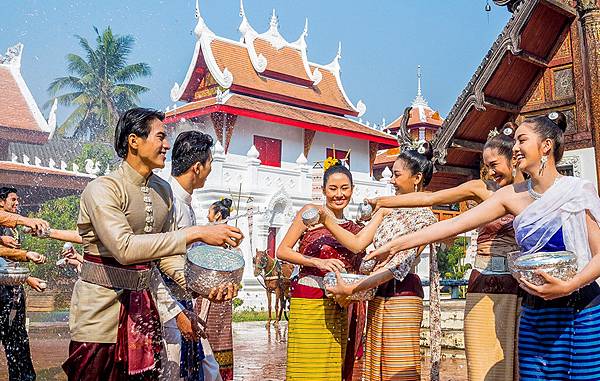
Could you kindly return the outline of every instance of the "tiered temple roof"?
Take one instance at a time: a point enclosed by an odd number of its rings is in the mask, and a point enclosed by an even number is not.
[[[367,109],[361,100],[355,104],[348,98],[341,81],[340,73],[341,43],[335,57],[329,64],[321,65],[308,61],[306,38],[308,34],[308,20],[300,37],[295,42],[289,42],[281,36],[277,17],[274,10],[271,18],[269,28],[265,33],[256,33],[246,17],[242,1],[240,1],[240,15],[242,20],[238,29],[241,35],[240,42],[214,35],[204,21],[196,2],[197,25],[193,31],[197,39],[194,54],[182,85],[175,83],[171,91],[171,100],[188,103],[168,111],[166,123],[174,123],[181,119],[217,112],[225,112],[312,130],[352,136],[387,146],[395,145],[395,140],[391,135],[349,118],[362,116]]]
[[[18,188],[25,205],[34,205],[46,200],[71,194],[79,193],[94,176],[89,173],[76,172],[76,166],[72,172],[66,169],[66,164],[58,159],[58,164],[51,158],[45,166],[39,157],[30,158],[25,154],[18,156],[13,153],[9,156],[9,147],[11,143],[40,145],[46,144],[53,134],[56,126],[56,116],[57,102],[55,101],[51,109],[48,120],[44,118],[37,104],[20,73],[21,59],[23,44],[18,44],[13,47],[9,48],[4,56],[0,55],[0,113],[0,186],[13,186]]]

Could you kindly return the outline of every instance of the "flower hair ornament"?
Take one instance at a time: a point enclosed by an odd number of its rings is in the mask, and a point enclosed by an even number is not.
[[[512,136],[514,132],[513,128],[507,126],[503,128],[501,132],[496,128],[492,129],[488,134],[487,139],[488,141],[492,139],[501,134],[507,136]]]
[[[323,162],[323,171],[327,171],[332,166],[341,164],[339,160],[337,158],[329,157]]]
[[[554,123],[557,124],[557,119],[558,121],[559,116],[558,112],[554,111],[552,112],[550,112],[547,116],[548,119]]]
[[[430,144],[425,140],[419,140],[417,141],[413,141],[404,143],[400,148],[402,149],[400,150],[416,150],[419,154],[424,155],[427,151],[427,144]]]

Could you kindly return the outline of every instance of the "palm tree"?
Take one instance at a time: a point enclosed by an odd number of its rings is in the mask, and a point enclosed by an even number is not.
[[[110,138],[120,114],[129,108],[134,107],[139,100],[139,95],[148,91],[147,87],[132,83],[135,79],[151,76],[151,68],[145,63],[127,64],[128,57],[131,52],[135,39],[129,35],[122,36],[114,34],[109,26],[100,34],[95,26],[97,47],[92,48],[86,39],[78,35],[75,36],[78,40],[85,53],[85,59],[77,54],[68,54],[66,58],[68,63],[67,69],[70,75],[57,78],[49,85],[48,92],[52,98],[56,97],[61,105],[76,107],[57,130],[61,134],[70,137],[75,137],[87,140],[97,139],[104,140]],[[71,91],[57,96],[63,90]]]

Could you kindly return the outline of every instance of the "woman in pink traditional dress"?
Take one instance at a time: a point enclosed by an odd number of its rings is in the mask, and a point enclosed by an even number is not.
[[[322,225],[307,229],[302,220],[302,213],[313,205],[307,205],[297,215],[277,251],[278,258],[301,266],[298,279],[291,286],[291,299],[287,354],[288,358],[286,376],[287,381],[301,380],[322,381],[349,381],[360,376],[360,366],[354,366],[356,358],[361,357],[365,310],[363,303],[356,303],[347,309],[341,307],[332,299],[326,297],[323,284],[323,276],[329,271],[357,272],[364,252],[356,254],[345,248]],[[323,179],[324,184],[325,206],[334,216],[336,223],[343,229],[356,233],[363,227],[344,218],[344,210],[350,201],[353,190],[352,175],[347,168],[339,164],[334,164],[325,171]],[[299,247],[297,252],[294,248],[299,240]]]

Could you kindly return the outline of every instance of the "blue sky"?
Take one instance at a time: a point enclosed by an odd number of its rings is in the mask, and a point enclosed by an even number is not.
[[[484,12],[485,0],[385,0],[371,1],[327,0],[245,0],[244,5],[249,22],[259,33],[267,30],[272,9],[276,8],[281,34],[288,40],[294,42],[303,30],[305,17],[309,19],[308,51],[309,61],[328,64],[336,54],[338,41],[342,41],[342,79],[347,93],[353,102],[363,99],[367,106],[366,119],[379,123],[383,117],[389,122],[397,117],[416,95],[416,66],[421,64],[423,73],[423,93],[431,106],[445,116],[510,16],[506,9],[492,5],[492,13]],[[94,40],[92,25],[102,29],[110,25],[116,34],[132,34],[136,40],[130,63],[144,61],[153,69],[153,76],[139,82],[152,90],[141,98],[141,105],[163,109],[170,104],[169,92],[174,82],[182,83],[194,49],[194,0],[72,0],[0,0],[0,12],[3,16],[0,32],[0,52],[20,41],[25,45],[21,71],[39,105],[48,100],[47,86],[56,77],[66,75],[65,55],[72,52],[82,54],[73,35],[78,34]],[[239,40],[239,0],[200,0],[201,13],[209,27],[218,35]],[[60,123],[66,116],[67,110],[59,108],[58,117]]]

